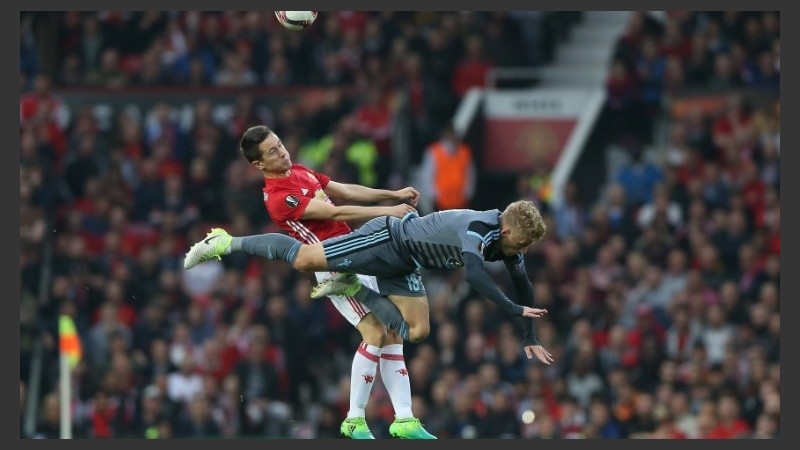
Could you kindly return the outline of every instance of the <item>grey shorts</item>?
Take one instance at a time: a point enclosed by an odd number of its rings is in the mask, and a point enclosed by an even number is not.
[[[381,294],[415,297],[422,297],[426,295],[420,272],[410,259],[402,254],[389,229],[387,217],[379,217],[371,220],[348,234],[327,239],[322,242],[329,270],[333,272],[346,272],[376,276]]]

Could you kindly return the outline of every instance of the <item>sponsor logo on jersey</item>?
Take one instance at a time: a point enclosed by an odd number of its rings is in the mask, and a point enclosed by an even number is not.
[[[339,267],[347,267],[351,265],[352,261],[346,258],[338,264],[336,265]]]

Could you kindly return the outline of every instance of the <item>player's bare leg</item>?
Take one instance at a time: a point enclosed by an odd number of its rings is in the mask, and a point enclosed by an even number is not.
[[[417,296],[413,297],[409,296],[389,295],[388,297],[397,307],[400,311],[403,317],[409,325],[409,340],[413,342],[418,342],[426,338],[430,332],[430,321],[428,300],[426,296],[421,297]]]
[[[328,265],[322,243],[315,243],[313,244],[302,244],[298,251],[297,255],[292,264],[294,268],[300,271],[305,272],[328,271]]]

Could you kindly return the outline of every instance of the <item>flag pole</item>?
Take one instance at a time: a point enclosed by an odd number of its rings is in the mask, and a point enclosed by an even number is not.
[[[71,398],[71,372],[70,363],[68,357],[64,352],[60,352],[60,387],[59,391],[60,399],[60,439],[72,439]]]

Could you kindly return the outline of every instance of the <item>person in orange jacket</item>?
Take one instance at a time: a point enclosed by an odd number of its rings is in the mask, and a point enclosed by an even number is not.
[[[452,125],[448,124],[442,131],[440,139],[429,146],[426,150],[422,166],[423,178],[431,190],[432,197],[436,210],[459,209],[468,208],[474,193],[476,181],[476,175],[472,149],[458,138]]]

